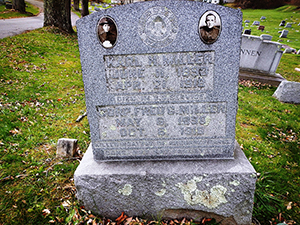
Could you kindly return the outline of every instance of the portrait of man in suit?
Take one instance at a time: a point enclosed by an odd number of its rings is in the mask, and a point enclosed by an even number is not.
[[[208,11],[201,17],[199,25],[200,31],[199,30],[200,36],[200,37],[205,43],[210,44],[214,43],[218,38],[220,34],[221,29],[220,18],[218,14],[213,11]]]
[[[103,47],[107,48],[111,48],[115,45],[117,38],[117,30],[115,22],[110,18],[108,17],[104,17],[99,21],[98,26],[98,36],[101,43]]]

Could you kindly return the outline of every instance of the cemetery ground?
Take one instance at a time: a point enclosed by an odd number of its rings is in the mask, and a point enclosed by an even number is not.
[[[108,223],[110,219],[105,219],[100,216],[96,217],[92,212],[87,212],[76,199],[73,174],[90,142],[88,122],[86,118],[76,123],[77,118],[85,112],[85,103],[79,53],[76,34],[67,35],[54,28],[44,28],[0,40],[1,51],[0,56],[0,178],[0,224],[40,224],[57,223],[74,224],[84,221]],[[300,123],[300,105],[282,103],[271,96],[277,88],[250,81],[241,81],[239,87],[239,107],[236,123],[236,138],[258,174],[253,215],[262,224],[277,224],[284,221],[289,224],[300,223]],[[298,27],[300,18],[299,11],[289,6],[274,10],[245,10],[243,19],[258,20],[262,16],[267,16],[265,31],[269,31],[275,42],[278,35],[279,22],[284,19],[298,21],[293,25],[294,31],[289,33],[289,38],[281,43],[300,49]],[[284,53],[277,71],[288,80],[300,82],[300,73],[294,70],[300,67],[300,55]],[[72,158],[55,158],[57,140],[64,137],[78,139],[78,155]],[[161,221],[159,215],[153,215],[153,224],[215,224],[212,219],[199,222],[185,220]],[[152,222],[123,216],[115,224],[145,224]]]
[[[19,12],[12,9],[6,9],[5,6],[0,4],[0,19],[7,19],[12,18],[25,17],[34,16],[38,14],[39,12],[39,8],[27,2],[26,3],[26,13],[19,13]]]

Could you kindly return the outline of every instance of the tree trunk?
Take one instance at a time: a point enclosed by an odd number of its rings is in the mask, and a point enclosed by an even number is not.
[[[89,15],[89,11],[88,6],[89,1],[87,0],[82,0],[82,7],[81,16],[83,17],[87,15]]]
[[[20,13],[24,13],[26,12],[25,9],[25,1],[23,0],[13,0],[12,3],[12,8],[20,12]]]
[[[68,33],[73,33],[74,31],[72,27],[71,20],[71,0],[44,0],[44,27],[47,26],[54,26],[59,28]]]
[[[79,0],[74,0],[74,9],[75,11],[79,11]]]

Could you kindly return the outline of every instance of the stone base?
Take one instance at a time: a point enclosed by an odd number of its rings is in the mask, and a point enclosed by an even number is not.
[[[277,73],[273,74],[269,74],[258,71],[242,70],[240,68],[239,75],[239,79],[252,80],[267,84],[277,87],[282,81],[287,80],[281,76],[281,75]]]
[[[236,142],[234,159],[230,160],[166,161],[122,162],[94,162],[91,145],[89,147],[76,171],[74,175],[75,184],[77,189],[77,197],[84,204],[85,208],[105,217],[113,219],[117,218],[122,212],[129,216],[136,216],[149,219],[162,218],[172,219],[189,218],[198,221],[204,217],[209,218],[214,218],[224,224],[240,224],[247,225],[251,224],[252,212],[256,178],[256,173],[254,169],[247,159],[237,143]]]

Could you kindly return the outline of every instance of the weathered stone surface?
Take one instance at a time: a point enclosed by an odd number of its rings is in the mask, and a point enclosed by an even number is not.
[[[78,197],[88,209],[109,218],[116,218],[123,212],[130,216],[138,216],[174,218],[180,215],[190,216],[195,219],[209,214],[225,224],[250,224],[251,220],[256,176],[254,170],[235,141],[235,123],[237,108],[237,98],[242,16],[241,11],[217,5],[191,1],[150,1],[120,6],[94,13],[77,21],[78,38],[86,97],[87,111],[91,134],[92,143],[75,173],[74,178]]]
[[[300,83],[298,82],[284,81],[283,80],[274,93],[273,96],[279,100],[279,101],[289,103],[294,103],[299,104],[300,102]]]
[[[76,139],[60,138],[57,143],[57,147],[56,156],[59,157],[72,157],[76,153],[77,145],[78,140]]]
[[[207,158],[232,158],[233,154],[235,135],[235,122],[237,107],[237,90],[240,50],[242,16],[241,11],[217,5],[191,1],[149,1],[140,3],[129,4],[97,12],[83,18],[77,22],[78,36],[89,124],[94,155],[97,160],[145,160],[149,159],[166,160]],[[213,41],[206,39],[203,29],[209,12],[212,13],[215,21]],[[101,28],[108,19],[114,28],[107,45]]]
[[[255,188],[256,174],[254,170],[237,143],[235,143],[235,152],[233,160],[171,161],[103,162],[99,163],[93,159],[92,146],[89,147],[74,175],[77,192],[77,196],[84,204],[87,209],[110,218],[116,218],[123,212],[130,216],[145,216],[151,219],[154,217],[173,218],[189,217],[195,219],[200,219],[204,216],[213,216],[219,220],[223,219],[223,224],[250,224],[252,216],[253,197]]]

